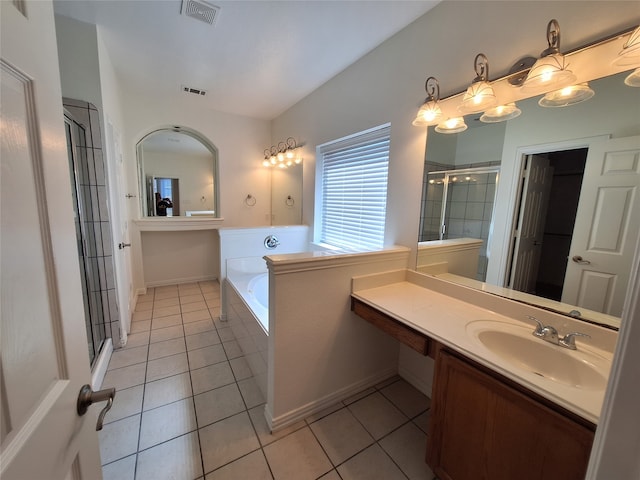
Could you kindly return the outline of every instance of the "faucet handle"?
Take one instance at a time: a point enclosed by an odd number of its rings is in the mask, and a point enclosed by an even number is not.
[[[535,317],[527,314],[527,318],[537,323],[537,325],[533,333],[533,335],[541,337],[545,334],[543,334],[543,329],[545,328],[544,324]]]
[[[590,335],[579,332],[573,332],[571,333],[567,333],[559,342],[560,345],[564,347],[572,350],[576,350],[575,339],[576,336],[586,337],[591,338]]]

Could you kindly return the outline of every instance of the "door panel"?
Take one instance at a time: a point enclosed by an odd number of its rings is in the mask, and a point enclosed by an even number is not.
[[[67,477],[100,478],[100,465],[95,421],[98,411],[95,407],[88,416],[78,417],[76,403],[81,386],[90,382],[89,365],[67,155],[52,4],[44,1],[21,2],[22,11],[12,2],[0,2],[1,34],[0,46],[2,110],[1,146],[0,239],[1,330],[2,432],[0,455],[0,476],[3,480],[22,479],[62,479]]]

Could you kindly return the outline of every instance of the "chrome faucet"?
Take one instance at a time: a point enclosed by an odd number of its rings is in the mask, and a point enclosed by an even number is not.
[[[264,246],[268,249],[275,249],[280,243],[278,239],[275,235],[268,235],[264,240]]]
[[[550,343],[564,347],[572,350],[576,350],[575,337],[579,336],[591,338],[590,335],[578,332],[567,333],[564,337],[560,338],[557,329],[554,327],[549,325],[545,326],[542,322],[535,317],[527,315],[527,318],[536,322],[536,327],[532,334]]]

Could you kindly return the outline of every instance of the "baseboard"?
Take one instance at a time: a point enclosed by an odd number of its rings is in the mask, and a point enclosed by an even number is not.
[[[422,376],[418,376],[413,372],[409,370],[404,368],[403,369],[401,364],[399,367],[398,374],[401,377],[417,389],[422,393],[431,398],[432,393],[433,381],[433,377],[423,378]]]
[[[106,339],[92,370],[91,386],[94,391],[101,389],[103,382],[113,350],[112,338]]]
[[[328,395],[274,418],[268,404],[265,410],[265,417],[270,430],[274,432],[293,424],[325,409],[360,392],[378,384],[397,374],[396,367],[387,369],[358,382],[352,384]]]
[[[217,275],[212,275],[210,276],[206,276],[175,278],[166,280],[154,281],[146,283],[146,288],[155,287],[187,283],[201,282],[206,281],[213,281],[217,280]]]

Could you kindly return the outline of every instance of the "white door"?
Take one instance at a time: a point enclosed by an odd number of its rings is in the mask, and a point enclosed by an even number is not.
[[[589,148],[582,187],[565,277],[562,302],[620,317],[629,279],[631,263],[640,227],[640,136],[602,141]]]
[[[130,269],[130,247],[127,217],[127,204],[125,194],[126,180],[124,176],[124,168],[119,133],[115,130],[111,121],[107,120],[106,125],[106,135],[107,145],[109,182],[111,206],[110,210],[112,221],[112,230],[116,275],[116,286],[118,298],[119,312],[122,327],[121,338],[126,342],[127,334],[130,329],[130,300],[132,296],[132,287]]]
[[[99,405],[92,408],[89,415],[77,416],[76,404],[81,385],[91,382],[70,183],[52,2],[48,1],[2,2],[0,6],[1,26],[1,118],[0,259],[1,311],[0,376],[2,391],[1,414],[0,475],[3,480],[32,479],[101,478],[98,438],[95,429]]]
[[[524,183],[520,213],[516,235],[514,261],[512,268],[510,285],[513,289],[524,292],[535,293],[536,281],[538,273],[544,230],[544,226],[550,193],[553,174],[553,169],[550,165],[548,158],[537,155],[530,155],[527,161],[524,177]]]

